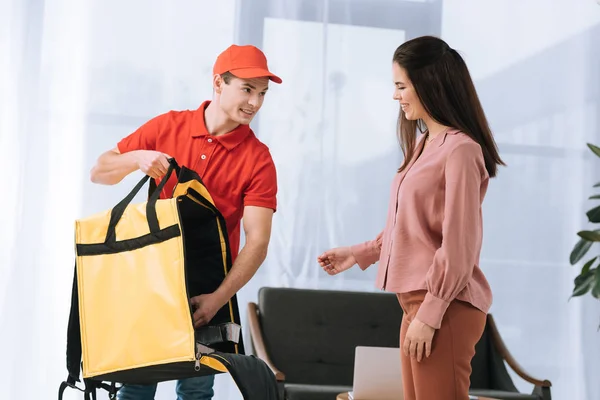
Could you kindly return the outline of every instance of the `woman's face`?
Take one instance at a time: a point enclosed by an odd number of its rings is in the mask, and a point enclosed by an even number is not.
[[[427,115],[426,111],[421,103],[413,86],[407,75],[406,71],[397,63],[393,61],[392,71],[393,79],[395,87],[393,99],[399,101],[401,109],[407,120],[413,120],[424,119]]]

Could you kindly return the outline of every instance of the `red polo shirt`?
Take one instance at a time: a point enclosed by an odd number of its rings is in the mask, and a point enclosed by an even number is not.
[[[243,215],[244,206],[255,206],[276,209],[276,196],[277,190],[276,171],[268,147],[258,140],[248,125],[241,125],[229,133],[218,136],[211,136],[207,130],[204,119],[204,112],[210,101],[206,101],[195,111],[172,111],[155,117],[118,143],[118,149],[122,154],[134,150],[156,150],[167,154],[175,158],[178,164],[194,170],[198,173],[226,221],[232,256],[232,260],[236,260],[240,243],[240,221]],[[170,198],[177,180],[173,175],[165,186],[160,198]]]

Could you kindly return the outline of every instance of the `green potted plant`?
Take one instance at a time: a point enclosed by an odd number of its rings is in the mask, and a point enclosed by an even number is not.
[[[600,299],[600,267],[598,264],[600,254],[596,254],[594,257],[586,261],[581,270],[580,274],[575,278],[573,292],[571,297],[581,296],[591,291],[591,295],[597,299]],[[600,242],[600,229],[594,230],[582,230],[576,234],[581,238],[574,247],[570,256],[570,262],[573,266],[580,261],[588,252],[595,243]],[[597,206],[586,212],[589,222],[596,224],[600,223],[600,206]],[[587,145],[596,156],[600,157],[600,147],[588,143]],[[600,194],[595,194],[590,197],[591,200],[600,200]],[[600,182],[594,185],[595,188],[600,188]]]

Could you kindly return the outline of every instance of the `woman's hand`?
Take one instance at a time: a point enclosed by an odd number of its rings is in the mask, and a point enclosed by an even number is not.
[[[435,329],[415,318],[409,325],[404,341],[403,348],[405,355],[414,358],[419,362],[425,357],[429,357],[431,353],[432,340],[435,333]]]
[[[350,268],[356,264],[356,260],[350,248],[351,247],[339,247],[327,251],[318,257],[318,261],[322,268],[330,275],[335,275]]]

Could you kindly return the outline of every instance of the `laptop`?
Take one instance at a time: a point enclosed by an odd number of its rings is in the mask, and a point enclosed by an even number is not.
[[[349,393],[349,398],[355,400],[404,400],[403,393],[400,358],[400,348],[395,348],[357,346],[355,352],[354,376],[353,381],[353,391]]]
[[[353,391],[348,393],[349,400],[404,400],[401,372],[400,352],[400,348],[389,348],[377,347],[357,346],[355,352],[355,358],[353,384]],[[477,396],[468,395],[470,400],[478,400]]]

